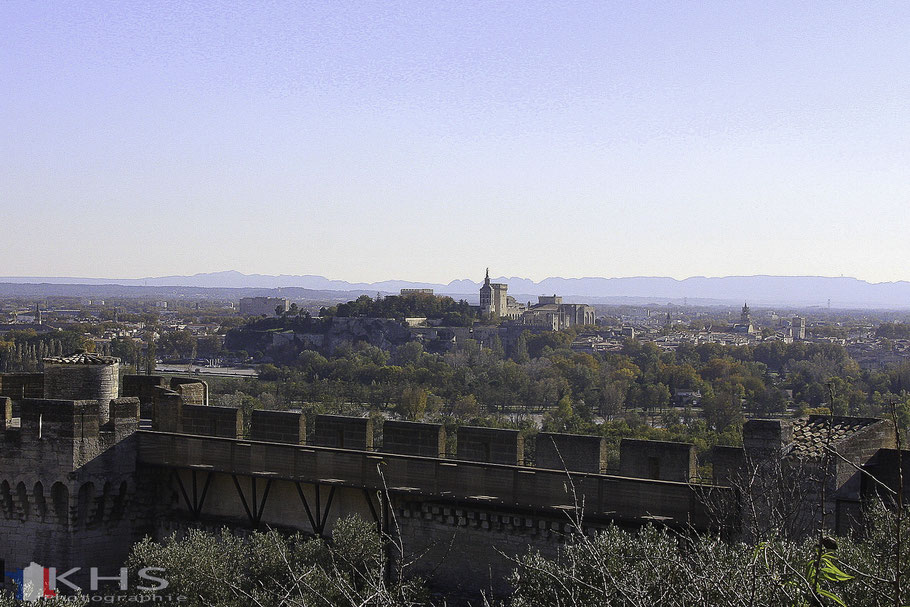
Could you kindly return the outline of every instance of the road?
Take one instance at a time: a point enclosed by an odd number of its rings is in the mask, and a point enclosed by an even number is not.
[[[239,377],[257,377],[258,373],[256,369],[229,367],[211,367],[189,364],[158,364],[155,368],[155,372],[168,373],[173,373],[204,376]]]

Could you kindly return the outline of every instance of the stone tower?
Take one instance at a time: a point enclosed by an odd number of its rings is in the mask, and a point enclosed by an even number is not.
[[[497,318],[502,317],[507,315],[509,305],[507,293],[508,285],[500,283],[490,283],[489,268],[487,268],[484,283],[480,290],[480,310],[482,314]]]
[[[793,340],[806,340],[806,319],[799,316],[794,316],[791,322],[791,332]]]
[[[489,268],[487,268],[484,283],[480,290],[480,309],[482,314],[488,315],[492,315],[494,310],[493,295],[493,289],[490,281],[489,272]]]
[[[3,556],[8,571],[34,563],[64,571],[72,567],[98,567],[108,571],[120,566],[135,538],[129,513],[136,486],[136,444],[134,433],[138,428],[139,402],[137,398],[114,399],[104,404],[106,423],[101,423],[100,405],[96,400],[22,399],[13,404],[9,397],[1,397],[5,419],[0,432],[0,537],[4,537]],[[78,584],[85,581],[81,576],[70,578]]]
[[[83,351],[67,356],[44,358],[45,375],[44,394],[45,399],[90,400],[97,402],[102,425],[108,422],[108,406],[111,400],[117,398],[119,391],[119,358],[106,356],[101,356]]]

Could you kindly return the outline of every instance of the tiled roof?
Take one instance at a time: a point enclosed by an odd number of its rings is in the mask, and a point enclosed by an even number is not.
[[[69,356],[49,357],[43,359],[45,363],[54,364],[91,365],[110,365],[121,362],[119,358],[107,356],[103,356],[92,353],[84,352],[78,352]]]
[[[789,453],[791,457],[817,458],[823,455],[827,445],[833,446],[850,437],[859,431],[879,421],[875,419],[848,417],[832,417],[819,415],[794,420],[793,427],[793,441]]]

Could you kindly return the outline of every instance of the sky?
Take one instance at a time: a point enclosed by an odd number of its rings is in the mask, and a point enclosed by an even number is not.
[[[267,274],[315,274],[352,281],[480,279],[488,265],[492,274],[530,278],[600,276],[848,275],[871,281],[910,280],[910,20],[909,2],[560,2],[531,0],[487,2],[41,2],[6,0],[0,4],[0,276],[142,277],[228,270]]]

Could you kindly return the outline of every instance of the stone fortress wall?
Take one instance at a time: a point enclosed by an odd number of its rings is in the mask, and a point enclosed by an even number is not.
[[[527,465],[524,440],[516,430],[464,427],[455,429],[455,458],[446,457],[446,429],[438,424],[386,421],[376,428],[371,418],[317,414],[309,428],[304,414],[292,411],[253,411],[247,420],[240,409],[209,406],[207,385],[197,379],[126,375],[118,385],[118,360],[86,354],[47,360],[51,374],[0,375],[0,410],[4,418],[0,447],[0,536],[5,537],[7,568],[24,566],[33,561],[49,566],[119,566],[132,544],[147,533],[157,538],[192,527],[271,527],[326,535],[336,519],[353,513],[374,521],[382,530],[396,533],[418,558],[415,569],[441,588],[454,589],[479,566],[501,591],[514,557],[532,546],[549,554],[578,531],[571,522],[583,512],[586,532],[613,523],[632,526],[655,523],[687,529],[736,532],[735,507],[721,520],[702,503],[704,494],[731,501],[731,489],[706,483],[692,484],[696,464],[693,445],[647,441],[622,441],[619,475],[606,475],[606,442],[600,437],[547,433],[537,434],[534,466]],[[863,458],[886,446],[888,430],[879,420],[840,423],[844,452]],[[754,424],[746,438],[746,452],[779,454],[786,441],[813,428],[811,420],[794,430],[785,424]],[[744,464],[743,449],[728,448],[717,455],[718,480]],[[836,480],[852,491],[859,482],[846,469]]]

